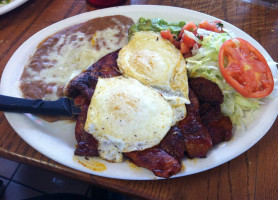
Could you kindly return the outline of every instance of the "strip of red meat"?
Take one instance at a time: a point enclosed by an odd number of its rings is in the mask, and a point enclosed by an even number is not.
[[[215,145],[224,141],[227,141],[231,139],[232,135],[232,123],[229,117],[225,116],[223,116],[217,120],[213,121],[210,121],[206,126],[210,134],[212,139],[213,145]]]
[[[179,128],[175,126],[176,127],[172,127],[167,134],[160,143],[160,146],[162,150],[163,150],[172,156],[180,160],[183,158],[185,150],[185,143],[184,139],[185,139]]]
[[[200,113],[201,119],[204,124],[207,128],[211,136],[213,145],[215,145],[221,142],[230,140],[232,136],[232,127],[233,129],[232,123],[229,117],[225,116],[221,113],[221,108],[220,104],[216,105],[208,104],[209,103],[205,103],[200,105]]]
[[[213,82],[202,77],[197,77],[199,78],[190,78],[189,81],[190,88],[193,90],[197,97],[201,104],[202,103],[219,104],[223,103],[224,96],[223,95],[221,90],[216,83]]]
[[[200,101],[200,114],[201,120],[207,129],[209,133],[212,140],[212,144],[215,145],[221,142],[230,140],[232,136],[232,127],[233,129],[232,123],[229,117],[225,116],[221,113],[221,103],[223,103],[224,97],[221,90],[216,83],[201,77],[196,78],[189,78],[189,84],[192,89]]]
[[[90,104],[86,103],[81,106],[81,111],[78,117],[76,124],[75,130],[75,134],[76,140],[78,144],[76,149],[74,153],[75,155],[84,156],[89,156],[87,157],[94,156],[98,156],[98,142],[92,135],[92,134],[87,133],[84,129],[85,124],[89,105]]]
[[[156,147],[148,149],[141,151],[135,151],[123,154],[132,160],[137,166],[146,168],[150,170],[157,176],[167,178],[171,177],[171,176],[176,174],[181,171],[181,166],[182,168],[180,161],[167,153],[160,148]]]
[[[181,131],[178,127],[172,127],[164,138],[158,146],[141,151],[135,151],[123,154],[127,157],[135,164],[138,166],[146,168],[152,171],[156,176],[167,178],[181,171],[181,159],[183,158],[185,150],[185,142],[184,137]]]
[[[203,124],[200,117],[199,112],[199,102],[196,96],[192,90],[190,88],[189,93],[189,97],[191,104],[186,105],[187,111],[187,113],[186,118],[179,122],[178,126],[181,130],[184,136],[185,140],[185,144],[186,152],[190,158],[199,157],[206,157],[207,152],[211,149],[212,145],[211,137],[210,136],[207,129]]]

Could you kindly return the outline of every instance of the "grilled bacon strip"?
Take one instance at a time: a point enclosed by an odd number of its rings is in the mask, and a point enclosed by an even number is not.
[[[185,144],[184,140],[185,140],[184,136],[181,131],[177,126],[175,126],[171,128],[167,134],[160,143],[160,146],[162,150],[163,150],[172,156],[180,160],[184,157],[185,149]]]
[[[213,144],[214,145],[221,143],[221,142],[230,140],[232,136],[232,123],[229,117],[225,116],[223,116],[217,120],[211,121],[206,125],[207,128],[211,136]]]
[[[123,154],[127,157],[133,161],[133,163],[140,167],[142,167],[146,168],[150,170],[157,176],[161,177],[168,178],[171,176],[176,174],[181,171],[181,167],[182,167],[180,160],[177,159],[170,155],[160,148],[159,147],[156,147],[148,149],[141,151],[135,151]]]
[[[75,137],[78,144],[76,149],[74,153],[75,155],[84,156],[97,156],[99,155],[98,150],[98,141],[94,138],[92,134],[87,133],[84,129],[85,124],[87,116],[87,113],[89,105],[88,103],[84,103],[81,107],[81,111],[78,117],[77,122],[75,128]]]
[[[202,122],[200,117],[199,110],[199,102],[196,96],[193,91],[194,90],[189,89],[189,97],[191,104],[186,105],[187,111],[187,113],[186,118],[179,122],[178,126],[182,132],[184,136],[185,140],[185,144],[186,152],[189,158],[200,157],[206,157],[207,152],[212,148],[212,143],[211,138],[207,129]]]
[[[229,117],[225,116],[221,113],[221,108],[220,104],[223,103],[224,99],[222,92],[216,83],[212,82],[211,81],[201,77],[196,78],[190,78],[189,81],[190,88],[193,90],[200,102],[200,115],[202,123],[204,124],[208,131],[212,140],[212,144],[215,145],[221,142],[230,140],[232,136],[232,127],[233,129],[232,123]]]
[[[194,92],[198,99],[201,104],[204,103],[209,103],[213,105],[221,105],[219,104],[223,103],[224,97],[221,90],[216,83],[202,77],[197,77],[199,78],[189,78],[188,82],[189,82],[190,87]]]

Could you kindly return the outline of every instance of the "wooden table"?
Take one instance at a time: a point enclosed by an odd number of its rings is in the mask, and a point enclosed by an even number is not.
[[[104,178],[76,171],[51,160],[38,152],[23,141],[15,132],[4,117],[3,112],[0,112],[0,156],[5,158],[51,170],[74,178],[82,180],[94,185],[129,195],[149,199],[268,199],[278,199],[278,155],[278,147],[277,149],[278,136],[277,132],[278,126],[278,120],[264,137],[254,146],[249,150],[231,161],[215,168],[204,172],[184,177],[166,180],[146,181],[129,181]],[[155,4],[175,6],[196,10],[217,17],[235,25],[249,34],[259,42],[268,52],[274,60],[278,61],[278,4],[276,0],[163,0],[159,1],[155,0],[129,0],[124,3],[125,5],[136,4]],[[63,19],[85,12],[94,10],[99,8],[89,5],[83,0],[29,0],[28,2],[12,11],[0,16],[0,73],[2,74],[4,68],[9,59],[18,47],[26,40],[35,33],[45,27]]]

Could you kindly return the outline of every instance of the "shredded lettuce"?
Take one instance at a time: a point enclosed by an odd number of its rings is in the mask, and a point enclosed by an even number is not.
[[[259,100],[257,99],[246,98],[241,95],[228,84],[223,77],[219,69],[218,59],[218,55],[220,48],[224,42],[232,37],[229,33],[221,33],[217,34],[213,34],[209,34],[204,36],[201,43],[202,47],[198,50],[194,52],[194,56],[190,57],[186,59],[189,75],[189,77],[203,77],[210,80],[214,82],[219,86],[223,93],[224,97],[224,101],[221,105],[222,113],[225,115],[230,117],[233,124],[240,125],[246,124],[243,122],[244,112],[247,111],[253,111],[259,108]]]

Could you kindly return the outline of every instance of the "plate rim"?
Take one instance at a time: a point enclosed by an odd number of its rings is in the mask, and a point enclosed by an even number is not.
[[[18,7],[28,1],[29,0],[15,0],[7,4],[0,7],[0,15],[2,15]]]

